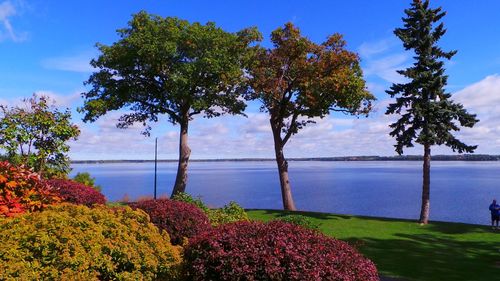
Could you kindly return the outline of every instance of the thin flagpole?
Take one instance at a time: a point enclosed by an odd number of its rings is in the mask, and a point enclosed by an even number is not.
[[[155,138],[155,166],[154,183],[154,200],[158,199],[157,198],[157,138]]]

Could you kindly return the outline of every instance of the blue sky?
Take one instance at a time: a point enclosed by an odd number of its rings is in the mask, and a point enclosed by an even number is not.
[[[402,81],[395,71],[412,63],[411,53],[405,52],[391,31],[402,25],[401,18],[410,1],[370,1],[366,0],[340,1],[141,1],[42,1],[0,0],[0,103],[14,105],[22,98],[37,93],[51,96],[59,106],[71,108],[74,112],[73,118],[83,131],[78,141],[72,143],[71,158],[76,159],[136,159],[151,158],[155,139],[142,137],[140,126],[123,130],[114,128],[119,112],[111,113],[93,124],[84,124],[75,109],[83,103],[78,93],[85,91],[83,83],[93,71],[87,63],[98,54],[94,46],[97,42],[109,44],[117,40],[116,29],[125,27],[132,14],[142,10],[162,16],[172,16],[203,23],[210,21],[231,32],[250,26],[257,26],[266,39],[262,44],[267,45],[270,32],[289,21],[297,25],[305,36],[316,42],[321,42],[330,34],[338,32],[344,35],[349,48],[360,55],[368,87],[378,99],[375,105],[375,112],[368,118],[354,118],[342,115],[332,115],[305,129],[291,139],[285,152],[288,157],[366,155],[394,155],[394,140],[389,137],[387,125],[396,118],[382,114],[390,100],[384,91],[393,82]],[[466,142],[479,145],[477,153],[500,154],[500,106],[500,64],[500,0],[469,1],[433,0],[431,6],[442,6],[449,14],[443,19],[448,31],[439,44],[446,50],[455,49],[459,52],[447,65],[447,73],[450,77],[448,89],[456,100],[462,103],[482,120],[475,128],[463,130],[459,134]],[[247,110],[248,118],[229,116],[208,120],[197,117],[190,126],[190,142],[193,158],[273,157],[273,146],[267,116],[258,112],[258,104],[252,103]],[[159,138],[160,158],[173,159],[177,157],[178,128],[163,121],[154,125],[153,136]],[[451,154],[451,150],[444,147],[436,147],[433,154]],[[421,147],[406,150],[406,154],[421,154]]]

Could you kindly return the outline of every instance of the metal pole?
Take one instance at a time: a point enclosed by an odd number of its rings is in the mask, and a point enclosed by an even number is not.
[[[157,138],[155,138],[155,166],[154,183],[154,200],[158,199],[157,198]]]

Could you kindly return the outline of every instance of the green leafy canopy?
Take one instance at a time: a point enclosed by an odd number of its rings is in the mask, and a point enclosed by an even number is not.
[[[371,107],[371,102],[375,98],[366,89],[361,70],[358,55],[345,49],[346,43],[338,33],[330,36],[321,44],[314,43],[300,34],[300,30],[291,23],[287,23],[284,27],[272,31],[271,38],[274,48],[270,49],[260,48],[256,53],[255,60],[250,69],[252,93],[248,98],[261,100],[262,104],[261,110],[270,113],[272,124],[284,134],[282,138],[284,144],[294,134],[309,123],[314,123],[313,118],[318,117],[322,118],[332,111],[338,111],[351,114],[367,114]]]
[[[171,123],[176,124],[190,120],[195,114],[203,114],[206,118],[215,117],[225,113],[241,114],[245,107],[245,103],[237,97],[248,89],[245,84],[244,65],[249,62],[250,44],[261,37],[260,33],[254,28],[245,29],[236,33],[230,33],[218,28],[212,21],[206,24],[194,23],[172,17],[165,18],[142,12],[134,15],[127,28],[117,30],[121,39],[111,45],[96,44],[102,55],[91,61],[91,65],[98,69],[85,83],[93,88],[82,95],[85,99],[84,106],[78,110],[85,113],[84,121],[94,121],[109,111],[128,108],[131,113],[123,114],[119,120],[118,127],[126,127],[136,122],[142,123],[146,127],[145,134],[149,132],[149,122],[157,122],[160,115],[165,114]]]
[[[103,188],[99,185],[96,185],[95,182],[96,179],[93,177],[87,172],[78,172],[73,178],[74,181],[85,185],[91,187],[100,192],[102,189]]]
[[[53,105],[48,97],[38,96],[35,94],[31,98],[23,100],[25,104],[18,106],[11,107],[0,104],[0,148],[6,151],[8,160],[15,164],[25,164],[29,167],[40,173],[46,173],[48,177],[55,175],[66,175],[69,171],[69,159],[67,155],[70,148],[67,142],[71,140],[76,140],[80,132],[77,126],[71,123],[71,113],[68,109],[61,111]]]

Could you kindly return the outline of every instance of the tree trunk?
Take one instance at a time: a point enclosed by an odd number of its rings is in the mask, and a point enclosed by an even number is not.
[[[185,192],[187,181],[187,175],[188,163],[191,151],[188,145],[188,128],[189,116],[187,112],[183,117],[180,123],[180,128],[179,151],[179,156],[178,167],[175,184],[172,192],[171,197],[180,192]]]
[[[44,161],[45,163],[44,159],[42,159],[40,165],[38,173],[41,178],[43,178],[45,170],[45,165]]]
[[[289,210],[294,211],[296,209],[292,195],[290,183],[288,175],[288,163],[285,158],[283,153],[283,149],[284,145],[281,139],[280,130],[276,128],[271,124],[274,140],[276,160],[278,168],[280,180],[282,198],[284,210]]]
[[[40,156],[40,160],[38,170],[37,172],[41,178],[43,178],[45,171],[46,155],[45,157],[44,153],[41,153]],[[25,165],[28,166],[28,162],[25,163]],[[35,166],[37,165],[35,164],[34,164]]]
[[[423,172],[423,176],[422,197],[422,201],[420,217],[419,222],[422,224],[428,224],[430,209],[430,172],[431,152],[430,145],[424,145],[424,151]]]

